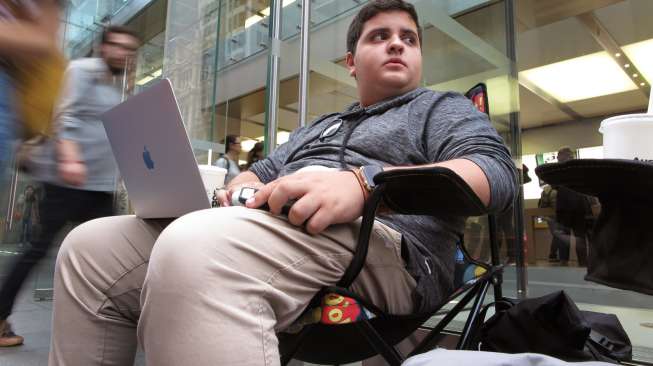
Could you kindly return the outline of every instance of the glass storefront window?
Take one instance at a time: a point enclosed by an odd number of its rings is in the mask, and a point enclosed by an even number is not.
[[[558,150],[567,146],[572,158],[602,158],[602,136],[598,130],[602,120],[611,116],[645,111],[653,78],[650,60],[653,56],[653,28],[649,26],[653,2],[645,0],[622,0],[618,1],[576,1],[556,2],[516,1],[517,41],[523,160],[532,173],[537,165],[558,161],[561,157]],[[566,193],[559,199],[559,191],[545,185],[533,174],[533,181],[525,186],[524,219],[528,250],[529,296],[537,296],[562,288],[584,309],[617,314],[635,347],[635,358],[651,362],[653,346],[650,328],[645,327],[645,320],[653,315],[653,297],[616,289],[584,281],[586,258],[592,247],[592,228],[600,208],[599,201],[589,197],[574,197],[583,205],[571,207]]]
[[[191,8],[201,9],[192,15],[181,3],[169,4],[163,75],[172,79],[190,135],[196,146],[206,145],[206,149],[197,148],[198,161],[205,162],[210,145],[218,148],[227,134],[239,135],[244,143],[240,158],[241,164],[246,163],[246,151],[265,137],[266,117],[266,90],[269,86],[267,67],[269,49],[270,1],[226,1],[208,2],[199,7],[192,1]],[[480,82],[488,84],[492,122],[519,159],[519,137],[515,136],[518,108],[517,83],[512,68],[505,2],[491,1],[443,2],[422,1],[412,1],[418,9],[424,28],[424,86],[433,89],[463,92]],[[323,114],[341,110],[357,100],[356,84],[344,65],[346,31],[352,18],[363,3],[355,1],[312,1],[310,43],[310,81],[308,91],[308,122]],[[301,18],[301,1],[282,1],[282,32],[280,45],[279,96],[277,120],[277,143],[282,143],[299,124],[299,103],[298,80],[300,57],[299,25]],[[488,254],[487,221],[482,218],[470,220],[468,227],[469,243],[478,257]],[[503,257],[515,257],[515,213],[508,213],[501,220]]]

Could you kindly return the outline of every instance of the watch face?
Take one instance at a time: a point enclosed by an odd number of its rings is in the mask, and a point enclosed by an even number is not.
[[[383,171],[383,169],[381,166],[373,165],[367,165],[362,167],[363,176],[364,176],[366,182],[370,188],[374,188],[376,185],[374,181],[374,177],[379,173]]]

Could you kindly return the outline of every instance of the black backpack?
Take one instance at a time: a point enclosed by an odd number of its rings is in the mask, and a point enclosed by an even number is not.
[[[540,353],[571,362],[596,360],[606,362],[616,363],[632,359],[632,345],[626,333],[615,315],[584,311],[580,311],[564,291],[559,291],[542,297],[527,299],[521,301],[506,299],[486,306],[480,316],[482,322],[486,312],[490,306],[494,306],[497,312],[481,326],[476,337],[479,350],[510,353]]]

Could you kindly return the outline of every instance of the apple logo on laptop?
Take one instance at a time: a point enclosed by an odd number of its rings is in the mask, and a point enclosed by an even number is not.
[[[142,155],[143,155],[143,160],[146,166],[149,170],[153,170],[154,168],[154,162],[151,158],[150,152],[148,151],[146,146],[144,146],[144,151]]]

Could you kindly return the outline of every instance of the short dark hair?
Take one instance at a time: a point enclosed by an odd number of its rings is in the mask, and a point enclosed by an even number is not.
[[[130,36],[137,40],[140,44],[140,40],[136,33],[132,29],[122,26],[111,25],[113,26],[108,26],[104,28],[101,39],[101,45],[109,42],[108,38],[110,34],[125,34]]]
[[[402,0],[374,0],[362,7],[350,24],[347,35],[347,51],[355,54],[357,43],[362,33],[365,23],[370,19],[380,13],[392,11],[402,11],[408,13],[416,25],[418,34],[418,41],[421,47],[422,39],[422,31],[420,27],[417,13],[413,5]]]

